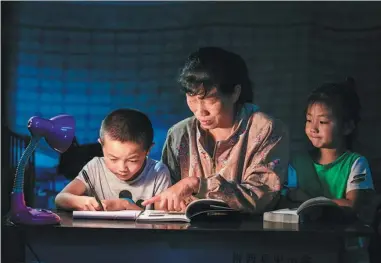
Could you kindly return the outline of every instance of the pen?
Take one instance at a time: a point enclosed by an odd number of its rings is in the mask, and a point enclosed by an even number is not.
[[[87,173],[85,170],[82,170],[82,174],[85,180],[88,184],[91,192],[91,195],[95,198],[99,205],[102,211],[104,211],[104,208],[96,192],[94,187],[91,182]]]

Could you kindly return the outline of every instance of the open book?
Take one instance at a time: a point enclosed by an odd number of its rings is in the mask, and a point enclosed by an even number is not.
[[[194,219],[203,220],[211,220],[234,214],[238,212],[238,211],[231,208],[223,201],[215,199],[201,199],[192,201],[187,207],[185,213],[177,212],[169,212],[153,210],[146,210],[140,214],[136,221],[142,221],[165,222],[189,222]]]
[[[99,219],[109,219],[130,220],[134,220],[138,222],[189,222],[194,219],[205,220],[211,220],[235,214],[240,212],[231,208],[223,201],[214,199],[200,199],[192,202],[187,206],[185,213],[179,212],[169,212],[156,210],[134,211],[136,210],[113,211],[73,211],[73,218]]]
[[[292,209],[286,208],[273,211],[265,212],[263,218],[264,222],[265,221],[288,223],[302,223],[306,221],[346,221],[354,217],[354,213],[346,208],[342,207],[338,205],[330,199],[323,197],[316,197],[308,200],[304,202],[297,208]]]
[[[73,211],[73,218],[76,219],[106,219],[125,220],[136,220],[138,216],[142,213],[142,211],[136,210],[123,210],[121,211]]]

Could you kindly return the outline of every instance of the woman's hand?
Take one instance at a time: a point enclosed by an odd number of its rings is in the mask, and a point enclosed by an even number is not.
[[[185,203],[185,199],[192,195],[194,193],[198,191],[199,187],[199,177],[188,177],[181,180],[177,183],[161,193],[149,199],[145,200],[142,204],[144,206],[155,203],[155,209],[165,210],[170,211],[184,211],[186,207]]]
[[[141,208],[135,204],[129,202],[129,201],[122,199],[110,199],[108,200],[102,200],[102,203],[106,211],[111,211],[130,210],[142,210],[142,208]]]

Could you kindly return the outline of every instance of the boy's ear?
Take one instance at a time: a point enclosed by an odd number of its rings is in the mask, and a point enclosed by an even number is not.
[[[355,125],[353,120],[349,121],[344,124],[344,129],[343,131],[344,135],[348,135],[352,133],[355,128]]]
[[[97,142],[98,141],[103,147],[103,143],[101,139],[101,138],[98,138]]]

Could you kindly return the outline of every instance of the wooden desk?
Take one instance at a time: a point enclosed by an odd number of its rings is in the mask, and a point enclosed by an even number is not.
[[[360,224],[346,225],[290,225],[264,224],[261,217],[245,218],[241,221],[231,222],[212,222],[185,224],[166,223],[156,224],[144,224],[127,221],[117,221],[72,219],[71,213],[59,212],[62,220],[61,224],[56,226],[31,227],[27,226],[5,226],[7,234],[16,237],[25,242],[20,245],[25,247],[25,262],[37,262],[34,256],[25,245],[29,244],[38,256],[41,262],[48,263],[85,263],[108,262],[112,263],[143,262],[156,262],[160,263],[177,262],[187,263],[200,262],[241,263],[314,263],[349,262],[343,258],[347,240],[356,240],[360,237],[368,237],[372,232],[371,228]],[[5,251],[11,251],[9,244]]]

